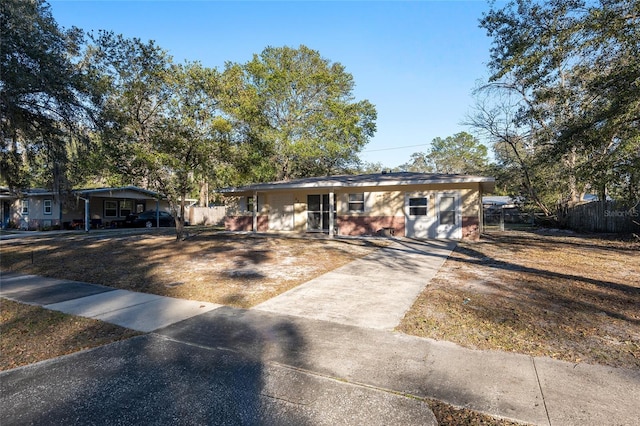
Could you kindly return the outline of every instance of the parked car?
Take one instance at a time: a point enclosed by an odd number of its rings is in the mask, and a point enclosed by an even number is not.
[[[149,210],[144,212],[135,214],[131,214],[127,216],[124,223],[126,227],[144,227],[149,228],[156,227],[157,219],[157,212],[154,210]],[[164,211],[159,211],[159,225],[162,227],[171,227],[175,226],[175,220],[172,215]]]

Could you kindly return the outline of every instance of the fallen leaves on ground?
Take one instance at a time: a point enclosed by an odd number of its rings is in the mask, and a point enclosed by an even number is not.
[[[640,243],[604,237],[510,231],[485,235],[480,242],[461,242],[404,318],[399,330],[409,334],[454,342],[469,348],[508,351],[563,360],[638,369],[640,365]]]
[[[7,241],[3,244],[0,264],[3,270],[100,284],[112,287],[185,299],[210,302],[244,308],[256,305],[313,278],[372,252],[389,242],[383,239],[361,239],[295,238],[272,235],[243,235],[222,233],[205,230],[191,231],[194,235],[184,241],[177,241],[171,231],[142,233],[110,232],[91,234],[58,235],[40,238],[24,238],[20,240]]]
[[[0,370],[5,370],[95,347],[140,334],[138,332],[96,320],[78,317],[44,309],[40,307],[23,304],[0,298]]]
[[[436,418],[439,426],[517,426],[523,424],[482,414],[468,409],[455,407],[437,400],[427,399],[426,401]]]

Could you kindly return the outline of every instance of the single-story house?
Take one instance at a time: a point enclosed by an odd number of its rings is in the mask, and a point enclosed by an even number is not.
[[[56,228],[63,229],[84,229],[104,227],[119,227],[129,213],[139,213],[146,210],[162,210],[169,211],[168,203],[161,195],[155,192],[134,186],[124,187],[81,189],[75,190],[65,197],[60,197],[50,190],[34,189],[27,190],[20,193],[12,193],[5,189],[0,192],[0,199],[2,206],[2,228],[13,227],[27,230]]]
[[[305,178],[287,181],[264,183],[220,190],[222,194],[231,197],[225,220],[225,229],[234,231],[285,232],[323,232],[332,235],[370,235],[381,234],[421,238],[478,239],[482,229],[482,193],[494,191],[495,178],[463,175],[412,173],[408,172],[384,173]]]

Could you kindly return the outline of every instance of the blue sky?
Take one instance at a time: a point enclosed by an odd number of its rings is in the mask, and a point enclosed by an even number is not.
[[[296,1],[200,1],[49,0],[54,18],[64,28],[76,26],[86,31],[103,29],[146,40],[153,39],[179,62],[198,60],[207,66],[221,68],[226,61],[244,63],[268,46],[298,46],[302,44],[318,51],[326,59],[343,64],[354,77],[356,100],[368,99],[378,110],[377,132],[360,156],[366,162],[380,162],[387,167],[394,167],[408,161],[412,152],[426,151],[432,139],[470,130],[461,124],[473,104],[472,90],[479,80],[486,80],[490,41],[477,23],[489,6],[485,0],[465,1]]]

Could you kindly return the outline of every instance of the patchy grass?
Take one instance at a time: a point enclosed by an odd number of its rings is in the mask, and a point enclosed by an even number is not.
[[[0,370],[5,370],[75,352],[81,350],[95,347],[141,334],[132,330],[95,320],[72,316],[38,307],[23,304],[0,298]]]
[[[524,232],[489,233],[478,243],[464,242],[459,245],[404,318],[399,330],[409,334],[454,342],[470,348],[509,351],[575,362],[582,362],[638,369],[640,365],[640,243],[592,236],[565,235]]]
[[[184,241],[177,241],[171,231],[139,233],[109,232],[65,235],[4,241],[0,265],[3,270],[100,284],[117,288],[193,300],[205,301],[244,308],[251,307],[324,273],[365,255],[388,243],[384,240],[300,238],[258,235],[234,235],[202,230]]]
[[[13,271],[95,283],[120,288],[244,307],[256,304],[312,278],[366,254],[388,243],[384,240],[336,240],[283,238],[268,236],[236,236],[202,232],[182,242],[176,242],[173,234],[167,231],[150,233],[103,233],[60,235],[7,241],[3,243],[0,264],[3,271]],[[0,371],[98,346],[141,334],[118,326],[0,299]],[[477,425],[512,426],[518,424],[433,400],[427,400],[440,425]]]

